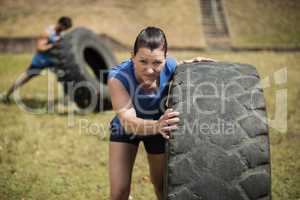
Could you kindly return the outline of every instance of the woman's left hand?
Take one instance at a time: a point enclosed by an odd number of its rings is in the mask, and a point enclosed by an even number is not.
[[[182,60],[184,61],[179,62],[179,64],[186,64],[190,63],[203,62],[214,62],[218,61],[210,58],[201,57],[197,57],[192,59],[186,60]]]

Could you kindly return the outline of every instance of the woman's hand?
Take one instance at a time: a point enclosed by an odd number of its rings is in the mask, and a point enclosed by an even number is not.
[[[201,57],[197,57],[192,59],[180,61],[178,64],[185,64],[199,62],[214,62],[218,61],[210,58]]]
[[[158,131],[165,139],[169,139],[169,135],[172,130],[176,130],[178,129],[177,125],[179,121],[180,121],[178,115],[179,117],[179,112],[174,112],[173,109],[167,109],[163,115],[162,115],[158,121],[157,126],[158,124]]]

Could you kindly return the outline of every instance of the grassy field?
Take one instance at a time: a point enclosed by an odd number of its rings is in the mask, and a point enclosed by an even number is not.
[[[29,0],[25,1],[21,0],[0,0],[0,35],[5,37],[28,36],[35,36],[41,32],[48,24],[53,24],[59,16],[64,15],[72,16],[75,26],[82,26],[89,27],[97,33],[104,33],[127,45],[131,45],[137,34],[143,27],[153,25],[161,27],[166,33],[170,44],[181,47],[206,47],[203,31],[201,12],[199,0],[164,0],[148,1],[126,0],[121,1],[115,0],[53,0],[49,1]],[[239,47],[299,47],[300,43],[300,11],[300,4],[298,0],[263,0],[242,1],[236,0],[224,0],[225,11],[228,22],[232,45]]]
[[[282,47],[292,47],[300,45],[300,11],[299,13],[300,6],[300,2],[296,0],[253,0],[249,1],[229,0],[223,0],[224,4],[231,36],[231,41],[233,46],[244,47],[275,47],[273,46]]]
[[[73,119],[68,117],[64,111],[42,114],[34,114],[24,111],[14,103],[9,105],[0,104],[0,123],[1,127],[0,136],[0,200],[41,199],[108,199],[109,190],[107,173],[108,145],[108,136],[107,127],[110,120],[113,116],[113,112],[109,111],[104,113],[85,115],[75,115]],[[272,53],[268,52],[252,53],[235,53],[213,52],[209,53],[189,52],[170,52],[171,55],[181,60],[201,55],[225,61],[248,63],[256,66],[262,79],[269,76],[272,81],[273,73],[282,68],[286,67],[288,71],[288,83],[278,86],[274,85],[265,90],[268,111],[268,115],[272,118],[275,112],[275,91],[284,88],[288,88],[288,131],[282,134],[272,128],[270,133],[271,143],[272,175],[273,200],[298,200],[300,196],[300,120],[299,105],[300,91],[299,87],[300,83],[299,75],[300,53]],[[147,163],[144,150],[140,148],[134,171],[132,189],[132,199],[155,200],[154,192],[149,180]],[[17,76],[23,71],[30,60],[31,55],[0,55],[0,92],[4,91]],[[20,91],[22,97],[26,99],[27,104],[37,108],[45,106],[47,99],[47,75],[36,78]],[[120,61],[129,56],[128,52],[120,52],[116,55]],[[55,84],[55,95],[59,91],[57,82]],[[54,76],[50,76],[49,80],[54,80]]]
[[[139,31],[146,26],[153,25],[161,27],[165,31],[170,43],[176,46],[186,46],[197,47],[205,45],[202,31],[199,2],[194,0],[163,0],[149,1],[127,0],[56,0],[47,1],[31,0],[17,0],[13,1],[9,0],[0,0],[0,36],[35,36],[49,24],[54,24],[59,16],[66,15],[73,18],[75,26],[82,26],[89,27],[97,33],[104,33],[127,45],[131,45]]]

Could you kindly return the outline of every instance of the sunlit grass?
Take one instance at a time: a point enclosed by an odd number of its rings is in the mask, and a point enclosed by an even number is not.
[[[41,2],[36,0],[28,0],[24,1],[18,0],[12,2],[11,0],[1,0],[0,13],[0,36],[7,37],[13,37],[36,36],[50,24],[54,24],[60,16],[70,16],[73,20],[74,27],[85,26],[97,33],[104,33],[126,45],[131,45],[141,29],[147,26],[156,26],[160,27],[165,31],[170,43],[176,46],[191,46],[196,47],[205,45],[203,35],[199,2],[194,0],[160,0],[154,1],[120,0],[54,0]]]
[[[299,47],[300,43],[300,24],[299,20],[300,14],[299,10],[300,6],[299,1],[295,0],[284,1],[280,0],[266,0],[262,1],[258,0],[247,1],[231,0],[222,1],[226,12],[232,45],[242,47],[275,47],[273,46],[282,47]]]

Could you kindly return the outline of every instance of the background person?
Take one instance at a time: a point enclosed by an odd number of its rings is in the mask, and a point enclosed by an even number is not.
[[[30,65],[25,72],[21,74],[21,75],[11,86],[6,93],[1,97],[4,102],[9,102],[11,94],[18,88],[26,83],[34,77],[40,74],[42,70],[48,67],[52,67],[54,64],[53,59],[49,53],[49,50],[56,46],[58,47],[60,38],[62,32],[67,30],[72,27],[72,21],[70,17],[63,16],[58,19],[57,24],[47,27],[46,31],[39,36],[37,40],[36,47],[36,51],[37,51],[33,57]]]

